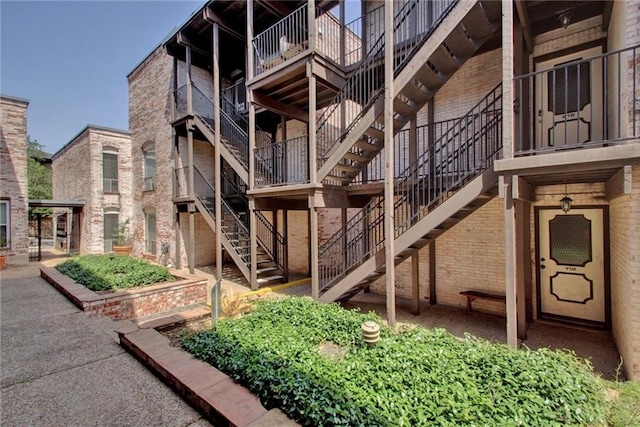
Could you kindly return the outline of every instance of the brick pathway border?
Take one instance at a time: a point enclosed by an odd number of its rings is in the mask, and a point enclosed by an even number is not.
[[[170,340],[155,329],[179,324],[209,314],[208,309],[200,308],[137,325],[129,320],[120,321],[116,330],[121,346],[132,354],[160,378],[188,403],[216,425],[225,426],[254,427],[299,426],[278,409],[267,410],[263,407],[258,398],[245,388],[239,385],[226,375],[209,364],[194,358],[188,353],[170,345]]]

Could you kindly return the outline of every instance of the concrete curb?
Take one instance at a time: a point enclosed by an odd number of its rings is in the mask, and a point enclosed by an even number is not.
[[[206,310],[199,309],[189,314],[184,313],[144,323],[139,326],[128,320],[119,322],[117,330],[120,345],[133,355],[180,396],[216,425],[225,426],[252,427],[299,426],[295,422],[289,419],[278,409],[267,410],[250,391],[234,382],[230,377],[208,364],[194,358],[188,353],[175,347],[171,347],[168,339],[153,328],[165,327],[187,321],[189,316],[202,317]]]

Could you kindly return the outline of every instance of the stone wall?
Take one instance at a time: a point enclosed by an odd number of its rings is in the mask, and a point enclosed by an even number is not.
[[[7,247],[8,247],[6,264],[22,264],[28,262],[28,194],[27,185],[28,181],[27,174],[27,113],[28,101],[22,99],[5,96],[0,96],[0,200],[9,201],[9,229]]]

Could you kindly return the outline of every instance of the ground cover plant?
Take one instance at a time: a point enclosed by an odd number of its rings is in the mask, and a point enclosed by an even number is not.
[[[593,374],[589,364],[569,353],[550,350],[516,350],[469,336],[461,340],[444,331],[409,328],[397,333],[382,327],[380,344],[370,349],[361,340],[361,324],[366,320],[380,320],[377,316],[344,309],[335,304],[319,304],[308,298],[290,297],[258,302],[252,312],[238,319],[222,319],[215,328],[183,337],[180,345],[195,356],[217,367],[257,395],[266,407],[279,407],[292,418],[305,425],[382,426],[386,425],[415,426],[428,425],[523,426],[605,425],[606,408],[604,382]]]
[[[149,285],[156,283],[176,280],[166,268],[158,265],[152,264],[147,261],[126,256],[92,255],[84,255],[74,257],[57,266],[57,270],[90,289],[96,291],[112,291]]]

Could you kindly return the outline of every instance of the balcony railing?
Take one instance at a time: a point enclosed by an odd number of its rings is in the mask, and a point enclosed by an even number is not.
[[[308,21],[307,6],[305,4],[284,18],[253,38],[254,58],[256,66],[255,74],[258,75],[271,69],[289,59],[298,55],[308,48]]]
[[[551,68],[515,77],[516,138],[514,150],[516,156],[578,148],[585,148],[622,143],[640,137],[640,99],[637,94],[640,89],[640,45],[612,52],[574,61]]]
[[[368,14],[359,17],[345,25],[345,56],[344,65],[349,66],[358,63],[369,50],[372,44],[376,42],[380,36],[384,27],[384,7],[380,6],[368,12]]]
[[[283,141],[255,148],[254,152],[255,160],[255,187],[264,187],[309,182],[309,165],[308,136],[304,135]]]

